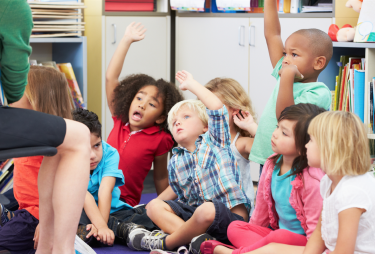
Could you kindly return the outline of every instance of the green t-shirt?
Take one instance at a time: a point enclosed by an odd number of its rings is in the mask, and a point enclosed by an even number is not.
[[[270,156],[274,153],[271,144],[271,136],[277,125],[276,110],[276,105],[280,82],[280,77],[278,73],[282,67],[282,62],[283,58],[281,58],[273,70],[272,75],[277,79],[277,83],[268,102],[260,119],[258,128],[249,158],[250,160],[263,165],[269,156]],[[295,104],[302,103],[311,103],[328,110],[331,104],[331,92],[325,84],[321,82],[302,83],[296,82],[293,85],[293,95]]]
[[[0,0],[0,63],[1,77],[0,77],[6,98],[8,99],[8,103],[16,102],[22,97],[27,83],[27,77],[29,70],[29,57],[31,53],[31,48],[29,44],[30,35],[33,25],[31,10],[26,0]]]

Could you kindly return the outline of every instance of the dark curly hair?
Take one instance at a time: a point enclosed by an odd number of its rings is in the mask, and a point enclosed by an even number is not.
[[[159,91],[158,95],[163,99],[163,110],[162,115],[167,117],[170,110],[176,103],[184,99],[182,95],[174,84],[166,81],[162,79],[157,80],[145,74],[134,74],[128,76],[120,82],[120,85],[115,88],[114,93],[115,94],[113,102],[114,104],[114,115],[120,119],[123,123],[127,123],[129,120],[129,112],[130,106],[135,96],[141,88],[146,86],[151,85],[155,86]],[[161,130],[169,133],[167,121],[165,120],[163,123],[159,124]]]
[[[80,108],[79,108],[72,110],[73,120],[80,122],[84,124],[89,128],[91,134],[96,134],[101,140],[102,136],[101,134],[102,130],[102,126],[98,118],[97,114],[88,110]]]
[[[307,150],[305,146],[309,141],[310,137],[307,131],[310,123],[314,117],[326,111],[325,109],[309,103],[302,103],[294,105],[285,108],[281,113],[279,117],[278,122],[285,120],[296,121],[294,128],[294,135],[296,148],[300,155],[295,158],[292,165],[291,173],[287,177],[295,175],[302,175],[304,168],[308,167],[307,154],[306,156]],[[277,167],[281,167],[283,162],[283,158],[279,159],[282,155],[278,154],[270,158]]]

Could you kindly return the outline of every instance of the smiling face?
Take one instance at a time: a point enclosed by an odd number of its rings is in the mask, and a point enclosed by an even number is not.
[[[166,118],[166,116],[162,115],[164,108],[164,100],[159,94],[157,87],[150,85],[141,88],[135,96],[133,100],[129,109],[129,122],[131,131],[136,131],[150,127],[156,124],[161,124]]]
[[[204,124],[195,111],[184,105],[176,114],[172,121],[173,125],[172,130],[172,134],[177,143],[178,143],[189,150],[190,146],[195,144],[196,139],[202,134],[206,132],[209,129]]]
[[[275,130],[272,135],[271,142],[273,151],[278,154],[282,154],[284,156],[297,157],[299,154],[296,148],[295,141],[294,133],[294,129],[296,122],[296,121],[285,120],[281,120],[278,124],[276,129]]]
[[[302,35],[297,33],[293,33],[285,42],[284,57],[282,64],[283,66],[288,65],[296,65],[300,73],[307,79],[313,77],[316,72],[314,68],[315,58],[314,54],[313,54],[310,46],[310,42],[308,38]]]
[[[96,135],[98,134],[92,133],[90,135],[91,152],[90,157],[90,170],[94,170],[100,162],[102,158],[103,155],[102,142],[101,138]]]

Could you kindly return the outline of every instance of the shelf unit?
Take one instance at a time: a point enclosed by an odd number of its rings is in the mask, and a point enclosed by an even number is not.
[[[102,16],[138,16],[136,17],[143,16],[165,16],[170,15],[170,11],[169,2],[168,0],[156,0],[156,8],[157,8],[155,12],[137,12],[131,11],[127,12],[123,11],[115,12],[117,11],[105,11],[105,0],[102,0]]]
[[[37,60],[38,62],[43,61],[54,61],[57,63],[62,63],[71,62],[75,75],[85,103],[87,108],[87,40],[85,36],[80,37],[62,38],[30,38],[30,44],[32,48],[32,53],[29,59]]]

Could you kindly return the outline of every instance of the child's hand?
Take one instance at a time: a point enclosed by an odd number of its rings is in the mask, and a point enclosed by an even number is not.
[[[137,23],[133,22],[131,24],[127,26],[124,36],[124,39],[130,40],[130,42],[134,42],[139,41],[145,38],[145,34],[146,30],[142,24],[141,23]]]
[[[35,231],[33,240],[34,242],[34,249],[36,250],[38,245],[39,237],[39,224],[38,224]]]
[[[291,73],[291,75],[294,74],[294,81],[299,81],[303,79],[304,77],[299,71],[296,65],[283,65],[279,72],[279,76],[281,77],[283,73]]]
[[[193,77],[189,72],[185,71],[178,71],[176,74],[176,78],[180,84],[179,88],[184,91],[187,90],[189,90],[192,84],[196,82]]]
[[[97,239],[104,244],[109,245],[113,245],[115,237],[114,234],[114,232],[106,226],[98,229],[98,235]]]
[[[90,230],[89,234],[85,237],[88,238],[92,236],[94,236],[96,239],[98,236],[98,231],[96,227],[92,224],[89,224],[86,226],[86,230]]]
[[[247,111],[241,111],[242,115],[239,113],[233,115],[233,119],[235,124],[240,128],[247,131],[253,136],[255,136],[256,128],[257,130],[257,125],[254,120],[252,115]]]

